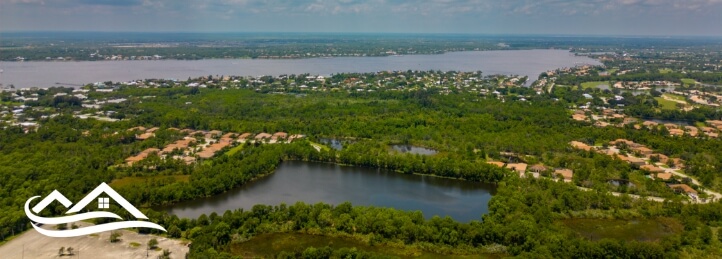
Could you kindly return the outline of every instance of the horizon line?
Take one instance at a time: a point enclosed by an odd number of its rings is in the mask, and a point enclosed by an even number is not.
[[[526,36],[549,37],[597,37],[640,38],[722,38],[722,35],[672,35],[650,34],[585,34],[563,33],[559,34],[541,33],[495,33],[473,32],[372,32],[356,31],[352,32],[330,31],[120,31],[106,30],[108,31],[98,30],[0,30],[0,34],[15,33],[109,33],[130,34],[134,33],[141,34],[334,34],[379,35],[454,35],[477,36]]]

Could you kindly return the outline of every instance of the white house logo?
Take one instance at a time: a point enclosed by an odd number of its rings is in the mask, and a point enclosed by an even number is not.
[[[67,208],[71,206],[72,202],[55,189],[54,191],[34,206],[31,211],[29,208],[31,202],[41,196],[36,196],[32,197],[26,201],[24,209],[26,214],[31,221],[43,224],[59,224],[75,222],[88,219],[97,218],[113,218],[123,220],[117,214],[105,211],[100,211],[88,212],[74,215],[50,218],[42,217],[36,215],[54,201],[57,201]],[[98,203],[98,209],[109,209],[111,198],[119,205],[137,219],[149,219],[109,186],[105,183],[102,183],[66,212],[66,214],[73,214],[78,212],[83,209],[93,201],[97,199]],[[49,230],[41,228],[35,224],[30,224],[39,232],[44,235],[52,237],[70,237],[86,235],[95,233],[126,228],[151,228],[166,231],[166,229],[159,225],[148,221],[121,221],[68,230]],[[99,197],[102,193],[110,197]]]

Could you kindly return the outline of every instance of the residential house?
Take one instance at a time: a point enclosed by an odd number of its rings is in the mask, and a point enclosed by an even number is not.
[[[675,168],[680,168],[684,167],[683,160],[679,158],[672,158],[673,163]]]
[[[524,175],[527,169],[528,165],[525,163],[508,163],[507,165],[506,163],[506,168],[515,171],[520,174],[519,175],[520,177],[524,177]]]
[[[660,124],[659,123],[652,121],[645,121],[643,122],[643,126],[644,126],[648,128],[656,127]]]
[[[215,138],[221,136],[222,132],[223,131],[216,130],[212,130],[208,132],[204,135],[205,137],[206,138]]]
[[[644,165],[639,167],[641,168],[641,169],[649,172],[653,174],[662,173],[664,172],[664,169],[651,165]]]
[[[583,114],[573,114],[572,117],[573,120],[580,121],[585,121],[587,120],[587,116]]]
[[[697,128],[693,126],[685,126],[684,128],[687,130],[689,135],[693,137],[694,137],[698,136],[698,132],[699,132]]]
[[[532,166],[527,169],[531,172],[533,177],[535,178],[539,178],[541,173],[547,171],[549,168],[541,164],[537,164]]]
[[[646,164],[646,161],[643,160],[639,158],[629,156],[619,155],[618,158],[628,163],[639,166],[642,166]]]
[[[298,134],[294,134],[289,137],[287,141],[290,143],[291,142],[295,140],[295,139],[299,139],[304,137],[304,135]]]
[[[577,141],[571,141],[570,143],[572,147],[576,148],[577,149],[581,149],[587,151],[591,151],[592,149],[593,148],[584,143]]]
[[[696,199],[698,194],[698,192],[689,186],[685,184],[668,184],[668,187],[675,191],[679,193],[683,193],[691,197]]]
[[[609,145],[616,145],[614,146],[621,144],[619,143],[623,143],[625,144],[629,147],[631,148],[641,146],[641,145],[634,142],[630,140],[624,139],[616,139],[618,140],[610,141]]]
[[[286,139],[288,136],[288,134],[284,132],[277,132],[272,135],[271,140],[278,141],[276,140]]]
[[[136,135],[136,139],[139,140],[145,140],[155,136],[154,133],[144,133],[142,134]]]
[[[146,128],[142,126],[136,126],[138,127],[134,127],[127,130],[130,131],[144,131],[142,132],[146,131]]]
[[[247,133],[247,132],[242,134],[236,139],[239,141],[244,141],[248,139],[251,135],[251,133]]]
[[[257,141],[260,140],[269,139],[273,136],[271,134],[265,133],[259,133],[259,134],[255,136],[255,138]]]
[[[673,174],[671,173],[661,172],[663,173],[658,173],[656,174],[656,178],[664,181],[668,181],[673,178]]]
[[[556,169],[554,173],[554,174],[559,176],[562,177],[563,181],[569,183],[567,182],[572,182],[573,178],[573,171],[570,169]]]
[[[632,150],[638,152],[642,155],[647,156],[651,155],[653,152],[654,151],[646,147],[642,146],[639,146],[637,147],[632,148]]]
[[[680,136],[684,135],[684,131],[680,129],[673,129],[669,130],[670,135],[675,136]]]
[[[666,164],[668,162],[669,158],[669,157],[663,154],[654,154],[650,155],[650,158],[655,157],[660,161],[658,162],[662,163]]]
[[[679,127],[678,125],[671,123],[665,123],[664,125],[668,130],[673,129],[678,129]]]

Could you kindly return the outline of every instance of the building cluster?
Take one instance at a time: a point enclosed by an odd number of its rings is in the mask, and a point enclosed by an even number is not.
[[[656,153],[647,146],[625,139],[618,139],[609,142],[609,147],[605,148],[589,146],[585,143],[577,141],[570,142],[570,145],[574,148],[582,150],[600,153],[614,157],[641,169],[646,172],[648,178],[665,182],[669,188],[676,192],[685,194],[694,200],[698,200],[698,192],[693,188],[686,184],[680,183],[675,178],[674,170],[684,168],[684,161],[679,158],[670,158],[664,154]]]
[[[507,163],[499,161],[489,161],[486,163],[497,166],[501,168],[506,168],[510,170],[519,174],[519,177],[526,178],[524,177],[530,176],[534,178],[540,178],[542,174],[549,173],[553,179],[558,181],[560,180],[567,183],[572,182],[573,178],[573,172],[571,169],[561,168],[551,168],[546,166],[542,164],[537,164],[530,166],[526,163]]]
[[[669,132],[669,135],[678,137],[682,136],[686,136],[698,138],[719,138],[719,135],[722,130],[722,121],[718,120],[707,120],[705,126],[694,126],[683,123],[661,122],[649,120],[644,120],[628,117],[620,112],[622,110],[614,109],[602,109],[601,112],[589,109],[574,109],[571,119],[578,121],[593,122],[593,126],[602,127],[612,126],[617,127],[623,127],[630,125],[636,129],[659,130],[663,128]]]
[[[277,132],[273,134],[265,133],[254,134],[250,133],[239,134],[230,132],[224,134],[222,131],[214,130],[207,131],[186,129],[168,128],[167,130],[177,131],[184,134],[184,137],[161,148],[147,148],[136,155],[125,158],[125,164],[129,166],[144,160],[152,154],[158,155],[161,159],[171,159],[180,160],[187,164],[192,164],[201,159],[208,159],[214,157],[222,150],[226,148],[245,143],[266,143],[270,144],[283,143],[290,143],[295,140],[304,137],[304,135],[289,135],[284,132]],[[136,133],[135,138],[142,141],[154,137],[159,127],[147,128],[139,126],[128,130]]]
[[[380,71],[382,72],[355,74],[342,77],[328,77],[321,75],[302,74],[298,75],[281,75],[276,77],[264,76],[206,76],[180,81],[171,79],[165,80],[156,79],[139,81],[124,82],[119,84],[146,88],[176,86],[184,87],[215,88],[225,89],[230,88],[248,88],[260,91],[267,90],[273,92],[335,91],[362,92],[372,92],[382,90],[405,90],[423,88],[439,88],[440,92],[446,94],[455,91],[486,94],[497,88],[518,87],[526,83],[527,77],[498,75],[482,76],[481,72],[449,72],[427,71]]]

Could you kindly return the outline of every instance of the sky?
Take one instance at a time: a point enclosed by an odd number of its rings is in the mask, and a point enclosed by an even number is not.
[[[339,32],[382,33],[439,33],[593,35],[722,36],[722,0],[425,0],[253,0],[0,0],[0,31],[118,31],[149,32]]]

